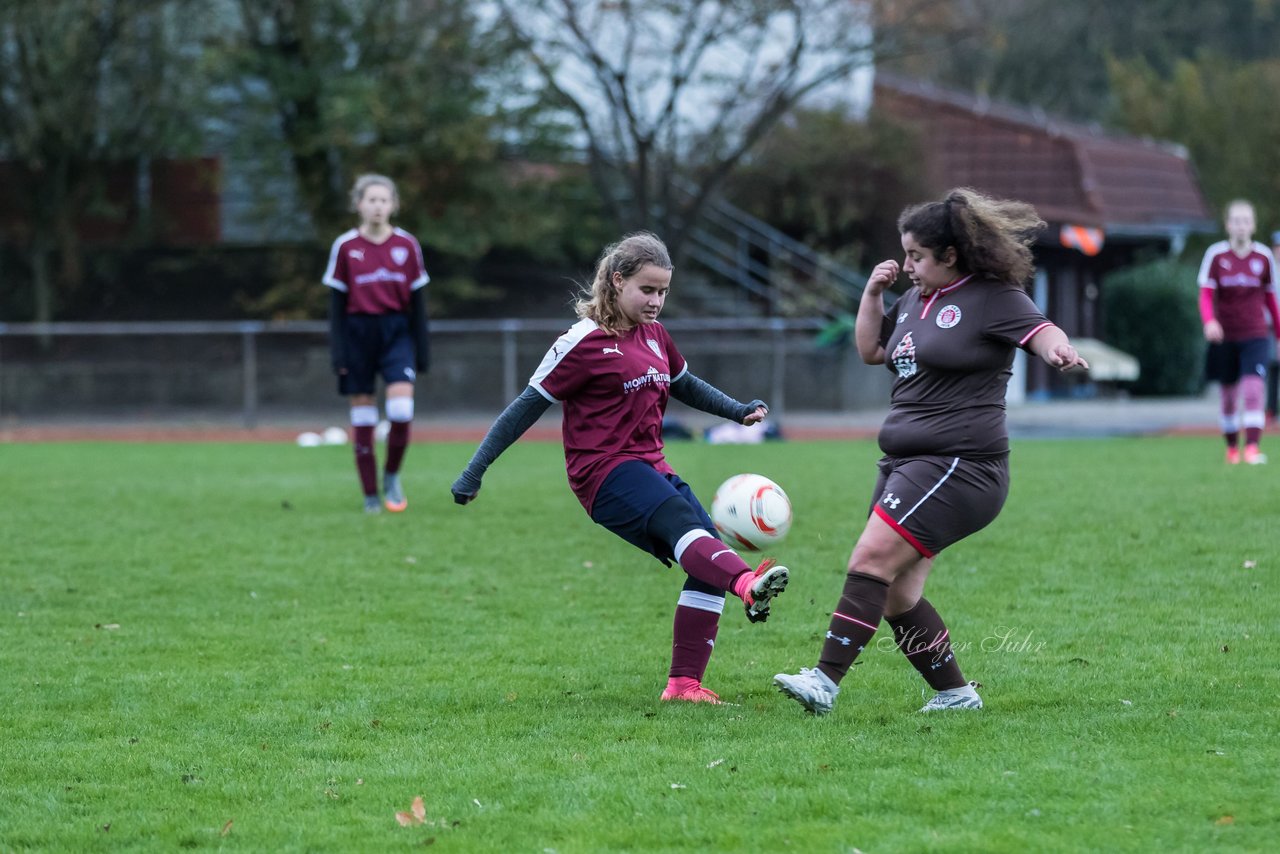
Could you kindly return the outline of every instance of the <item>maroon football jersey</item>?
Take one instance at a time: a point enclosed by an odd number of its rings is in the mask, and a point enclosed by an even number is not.
[[[885,366],[896,375],[889,412],[879,434],[880,447],[888,456],[943,455],[977,459],[995,459],[1009,452],[1004,402],[1016,348],[1023,347],[1039,332],[1051,325],[1020,286],[969,275],[924,297],[917,286],[909,290],[886,312],[879,341],[885,350]]]
[[[686,363],[661,323],[640,324],[616,338],[604,333],[593,320],[581,319],[552,345],[528,383],[550,401],[563,404],[562,432],[569,484],[589,514],[597,491],[611,470],[626,460],[642,460],[664,474],[674,473],[663,455],[662,425],[671,383],[687,370]]]
[[[354,229],[339,236],[333,243],[323,281],[325,285],[348,294],[347,313],[376,315],[408,312],[411,292],[426,285],[429,279],[424,267],[422,252],[418,240],[406,231],[395,227],[386,241],[375,243],[367,239]]]
[[[1206,250],[1198,276],[1199,286],[1215,291],[1215,315],[1222,327],[1225,341],[1240,341],[1256,338],[1269,337],[1271,333],[1266,320],[1266,297],[1268,292],[1275,293],[1275,262],[1271,250],[1254,241],[1248,254],[1242,257],[1233,252],[1228,241],[1219,241]]]

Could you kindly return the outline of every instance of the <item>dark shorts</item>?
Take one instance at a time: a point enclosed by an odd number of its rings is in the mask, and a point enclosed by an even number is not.
[[[345,337],[345,351],[347,359],[347,373],[338,377],[338,392],[345,396],[376,393],[376,377],[380,374],[385,383],[415,382],[415,348],[407,316],[402,314],[374,315],[355,314],[347,316],[343,325]]]
[[[1271,339],[1266,337],[1233,341],[1227,341],[1209,345],[1206,355],[1205,375],[1208,380],[1218,382],[1224,385],[1235,385],[1243,376],[1254,374],[1265,379],[1268,366],[1272,359]]]
[[[873,494],[871,512],[877,514],[925,557],[932,557],[946,547],[983,528],[996,518],[1008,494],[1009,481],[1007,457],[990,460],[972,460],[955,457],[916,456],[899,458],[884,457],[878,463],[879,475]]]
[[[679,497],[688,502],[708,532],[715,536],[715,528],[708,515],[688,485],[676,475],[659,473],[650,464],[637,460],[629,460],[618,465],[606,478],[597,492],[590,515],[593,521],[635,546],[651,554],[669,567],[674,557],[670,544],[651,537],[648,532],[648,523],[655,510],[671,498]]]

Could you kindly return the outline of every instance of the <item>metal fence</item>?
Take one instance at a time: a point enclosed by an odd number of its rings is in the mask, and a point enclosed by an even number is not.
[[[263,422],[334,412],[337,388],[330,367],[326,322],[243,322],[177,322],[0,324],[0,416],[9,421],[75,418],[233,418],[250,427]],[[740,399],[765,398],[777,415],[789,408],[795,411],[842,412],[882,406],[888,395],[889,372],[864,366],[850,347],[819,345],[817,335],[827,321],[815,319],[664,320],[694,373]],[[563,320],[500,319],[492,320],[439,320],[432,323],[432,368],[417,387],[418,413],[436,415],[494,414],[518,394],[556,336],[569,325]]]

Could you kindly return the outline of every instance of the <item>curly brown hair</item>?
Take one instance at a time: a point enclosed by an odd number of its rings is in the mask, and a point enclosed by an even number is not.
[[[1046,225],[1032,205],[1021,201],[994,199],[969,188],[957,188],[950,191],[943,200],[915,205],[904,210],[898,220],[899,233],[911,233],[918,244],[933,251],[934,257],[940,260],[947,247],[955,247],[958,267],[959,272],[981,274],[1024,285],[1034,273],[1034,261],[1030,247]]]
[[[633,276],[647,263],[669,271],[674,270],[668,249],[660,238],[650,232],[636,232],[605,248],[597,262],[595,275],[591,284],[585,287],[575,305],[577,317],[594,320],[602,330],[611,335],[619,335],[622,316],[617,303],[617,290],[612,283],[614,273],[620,273],[625,279]]]

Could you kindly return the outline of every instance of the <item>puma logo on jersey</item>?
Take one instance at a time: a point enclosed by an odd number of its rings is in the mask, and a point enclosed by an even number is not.
[[[623,354],[619,347],[616,345],[613,347],[606,347],[602,348],[602,353],[615,353],[618,355],[623,355]]]

